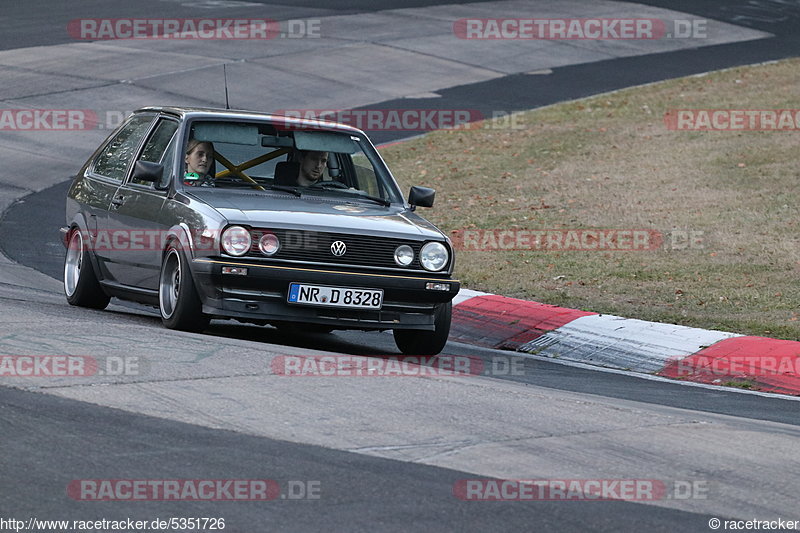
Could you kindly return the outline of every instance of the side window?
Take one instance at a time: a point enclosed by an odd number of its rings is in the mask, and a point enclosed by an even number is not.
[[[134,155],[139,144],[146,133],[153,119],[152,115],[139,115],[132,118],[112,140],[96,160],[93,171],[98,174],[112,179],[121,181],[125,176],[129,161]]]
[[[157,163],[162,162],[162,158],[169,159],[169,154],[165,154],[170,143],[178,127],[178,123],[172,120],[162,119],[158,124],[144,146],[140,160]],[[131,180],[134,184],[151,187],[151,183],[139,180]],[[165,168],[165,173],[168,177],[171,171],[171,168]],[[175,154],[171,154],[173,158]],[[162,182],[164,178],[162,175]]]

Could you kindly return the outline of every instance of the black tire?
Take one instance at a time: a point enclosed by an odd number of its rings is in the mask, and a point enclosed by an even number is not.
[[[172,243],[168,247],[163,259],[159,281],[159,307],[163,324],[170,329],[195,332],[201,332],[209,325],[210,317],[202,312],[202,304],[199,297],[184,252],[178,243]]]
[[[84,236],[79,228],[73,228],[69,234],[67,250],[65,254],[63,283],[66,299],[70,305],[95,309],[105,309],[110,301],[110,297],[105,293],[100,285],[96,275],[84,240]]]
[[[452,303],[448,302],[439,306],[435,313],[435,331],[403,330],[397,329],[393,331],[395,343],[400,351],[405,355],[438,355],[442,350],[446,344],[448,339],[450,328],[452,312]]]

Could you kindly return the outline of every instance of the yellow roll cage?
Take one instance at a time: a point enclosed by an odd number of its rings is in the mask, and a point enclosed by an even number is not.
[[[236,165],[215,150],[214,155],[215,160],[222,164],[227,169],[216,173],[214,179],[225,177],[230,175],[234,175],[249,183],[254,188],[258,190],[265,190],[260,184],[244,172],[246,170],[286,154],[290,152],[290,149],[285,147],[277,149]]]

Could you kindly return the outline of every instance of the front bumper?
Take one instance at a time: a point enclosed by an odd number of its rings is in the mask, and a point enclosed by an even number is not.
[[[250,260],[233,260],[226,258],[197,258],[192,261],[192,269],[205,314],[216,316],[268,322],[299,322],[320,324],[339,329],[407,329],[434,330],[434,313],[437,307],[451,301],[460,290],[460,282],[445,275],[419,275],[415,273],[376,273],[325,268],[288,266],[262,263]],[[289,284],[293,282],[355,288],[381,289],[385,292],[381,310],[325,307],[287,303]],[[247,275],[222,274],[223,267],[247,268]],[[426,289],[426,283],[447,283],[448,291]]]

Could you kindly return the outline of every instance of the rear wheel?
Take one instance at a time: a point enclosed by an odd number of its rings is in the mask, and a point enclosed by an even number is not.
[[[170,329],[199,332],[205,329],[209,325],[210,317],[202,312],[202,304],[196,290],[183,250],[176,244],[171,244],[167,250],[163,260],[159,281],[159,306],[163,324]]]
[[[452,310],[452,303],[448,302],[439,306],[435,313],[435,331],[401,330],[397,329],[393,331],[394,339],[397,346],[404,355],[436,355],[440,353],[446,344],[448,339],[450,329]]]
[[[96,309],[104,309],[109,305],[110,297],[104,293],[98,281],[84,242],[83,235],[79,228],[74,228],[69,235],[67,250],[65,255],[64,270],[64,289],[67,301],[71,305]]]

